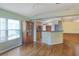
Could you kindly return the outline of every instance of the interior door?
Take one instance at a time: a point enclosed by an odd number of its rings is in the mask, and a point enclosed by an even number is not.
[[[41,45],[41,40],[42,30],[42,26],[37,26],[36,31],[37,29],[36,33],[37,35],[36,36],[37,42],[37,46],[40,47]]]
[[[33,42],[33,29],[34,25],[33,22],[29,21],[23,21],[22,25],[23,29],[22,27],[23,31],[23,35],[22,33],[23,39],[23,44],[28,44]]]

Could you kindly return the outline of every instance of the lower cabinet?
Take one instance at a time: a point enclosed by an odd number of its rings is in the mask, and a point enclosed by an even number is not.
[[[63,36],[62,32],[42,32],[42,43],[44,43],[50,45],[58,44],[63,43]]]

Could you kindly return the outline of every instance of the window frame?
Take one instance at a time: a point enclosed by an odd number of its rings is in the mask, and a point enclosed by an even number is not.
[[[2,18],[6,20],[5,21],[6,26],[4,27],[6,27],[4,31],[5,31],[5,39],[6,40],[2,41],[0,37],[0,43],[3,42],[9,41],[12,40],[19,39],[17,38],[11,39],[9,40],[8,37],[9,39],[8,34],[8,30],[9,32],[8,27],[8,20],[10,20],[10,18]],[[14,20],[18,21],[17,20],[19,21],[19,30],[18,28],[19,34],[19,38],[22,38],[21,37],[21,20],[15,19],[11,19]],[[16,30],[18,29],[13,29]],[[0,32],[1,34],[1,29]],[[11,28],[10,30],[12,30]]]
[[[3,41],[0,36],[0,42],[4,42],[7,41],[7,26],[5,26],[5,29],[0,30],[0,34],[1,36],[1,31],[5,31],[5,40]],[[6,18],[2,18],[3,19],[5,19],[5,25],[7,25],[7,19]],[[1,18],[0,18],[0,19],[1,19]]]
[[[7,27],[8,31],[7,32],[9,32],[9,30],[15,30],[15,31],[19,31],[20,34],[19,35],[20,37],[19,38],[21,38],[21,25],[20,25],[21,24],[21,21],[20,20],[18,20],[19,21],[19,29],[8,29],[8,27]],[[15,20],[15,19],[8,19],[7,21],[9,20]],[[8,40],[14,40],[14,39],[8,39]],[[7,36],[9,38],[9,36]],[[7,23],[9,23],[7,22]],[[9,35],[7,34],[7,35]],[[8,25],[8,24],[7,24]],[[17,38],[16,38],[17,39]]]

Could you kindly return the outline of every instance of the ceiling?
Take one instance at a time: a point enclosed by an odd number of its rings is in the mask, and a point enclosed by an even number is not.
[[[69,3],[71,4],[67,3],[57,3],[59,4],[53,3],[0,3],[0,8],[14,12],[25,16],[31,19],[39,19],[39,18],[43,19],[53,17],[63,16],[70,15],[79,14],[79,4],[77,3]]]

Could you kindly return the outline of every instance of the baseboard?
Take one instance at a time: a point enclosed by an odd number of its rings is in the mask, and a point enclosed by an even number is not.
[[[21,44],[16,45],[4,50],[0,51],[0,55],[1,54],[14,48],[21,46],[23,44],[19,43]]]
[[[59,42],[47,43],[44,41],[42,43],[49,45],[61,44],[64,42]]]
[[[63,44],[63,42],[59,42],[51,43],[47,43],[44,41],[42,41],[42,45],[46,45],[44,44],[49,45],[54,45],[59,44]],[[35,43],[37,43],[36,41]]]
[[[57,42],[50,45],[62,44],[64,43],[62,42]]]

